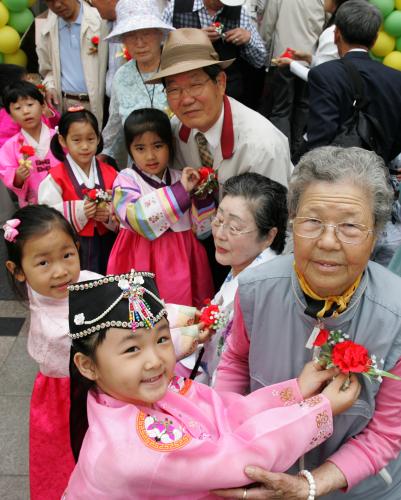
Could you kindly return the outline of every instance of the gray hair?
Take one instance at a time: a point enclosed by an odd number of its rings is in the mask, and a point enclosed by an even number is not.
[[[336,12],[335,17],[335,23],[345,42],[352,45],[359,45],[371,48],[374,43],[382,21],[382,16],[380,11],[376,6],[371,4],[366,0],[349,0],[341,5]]]
[[[373,152],[356,147],[346,148],[326,146],[312,150],[303,156],[294,170],[289,186],[288,205],[290,217],[296,216],[301,196],[311,183],[322,181],[334,184],[345,181],[359,187],[371,196],[373,206],[372,209],[376,233],[380,231],[390,218],[392,203],[394,196],[389,180],[389,175],[383,159]]]

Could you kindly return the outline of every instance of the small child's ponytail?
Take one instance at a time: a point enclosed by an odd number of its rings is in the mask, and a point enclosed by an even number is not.
[[[52,137],[50,145],[50,149],[55,158],[57,158],[60,162],[64,162],[66,156],[64,150],[59,141],[58,137],[58,133],[57,133]]]

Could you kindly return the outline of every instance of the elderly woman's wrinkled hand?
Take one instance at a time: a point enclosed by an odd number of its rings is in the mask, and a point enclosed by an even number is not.
[[[296,500],[304,500],[308,498],[309,490],[309,486],[305,478],[301,476],[295,476],[283,473],[273,473],[256,466],[249,466],[245,468],[245,474],[251,479],[249,480],[260,484],[255,486],[247,487],[245,493],[245,487],[213,491],[214,494],[225,498],[255,500],[275,499]]]
[[[306,399],[316,394],[322,390],[323,385],[327,383],[340,372],[338,368],[325,369],[313,360],[305,365],[301,373],[298,378],[298,383],[302,396]]]

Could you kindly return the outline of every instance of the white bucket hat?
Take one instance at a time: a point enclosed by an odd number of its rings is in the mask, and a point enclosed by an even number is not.
[[[242,6],[245,2],[247,0],[220,0],[224,5],[231,6]]]
[[[122,43],[122,35],[134,31],[144,29],[160,29],[166,34],[175,28],[163,22],[160,16],[158,4],[153,0],[119,0],[116,6],[116,25],[109,35],[105,39],[112,43]]]

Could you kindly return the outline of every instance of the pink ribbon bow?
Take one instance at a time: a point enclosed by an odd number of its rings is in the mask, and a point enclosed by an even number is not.
[[[15,242],[19,232],[16,228],[20,225],[21,221],[18,219],[13,219],[6,221],[6,222],[3,227],[4,233],[4,237],[7,241],[11,242]]]

